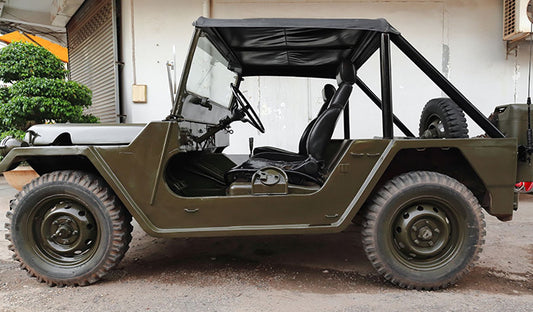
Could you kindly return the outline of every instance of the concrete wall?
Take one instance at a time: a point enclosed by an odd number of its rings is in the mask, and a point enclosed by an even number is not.
[[[192,22],[202,14],[203,1],[197,0],[156,0],[152,1],[135,0],[131,1],[122,1],[122,40],[121,45],[124,64],[121,95],[128,122],[145,122],[164,119],[169,113],[171,105],[169,89],[167,80],[166,63],[173,58],[173,46],[175,46],[178,73],[181,73],[181,68],[188,52],[191,36],[193,31]],[[147,85],[147,103],[132,103],[132,87],[134,83]],[[134,23],[132,28],[132,11],[131,3],[133,3],[133,19]],[[134,81],[134,70],[136,75],[136,81]]]
[[[192,32],[191,22],[199,16],[209,14],[218,18],[273,17],[387,18],[410,42],[440,70],[487,116],[496,105],[514,102],[525,102],[527,87],[527,70],[529,46],[523,43],[516,52],[506,58],[506,47],[502,39],[502,0],[384,1],[317,1],[291,0],[252,1],[214,0],[209,8],[204,0],[186,1],[157,0],[149,2],[134,0],[134,23],[137,84],[148,84],[148,102],[144,104],[131,103],[131,86],[133,82],[131,15],[130,1],[123,1],[122,10],[123,23],[122,28],[123,36],[122,45],[125,63],[122,93],[129,122],[146,122],[163,118],[169,113],[170,101],[165,64],[172,56],[172,45],[176,46],[178,72],[180,72]],[[321,103],[321,90],[326,80],[267,77],[269,78],[247,78],[244,84],[245,93],[258,111],[267,129],[266,133],[261,135],[247,124],[235,123],[229,153],[246,153],[248,149],[248,136],[255,136],[256,146],[271,145],[296,150],[300,134],[309,120],[313,118]],[[393,48],[394,111],[413,132],[417,132],[420,113],[424,105],[429,99],[443,95],[414,65]],[[351,108],[352,138],[365,138],[381,135],[380,111],[355,88],[350,100]],[[379,94],[379,76],[378,57],[374,56],[358,73],[375,91]],[[470,121],[470,136],[483,133]],[[334,136],[342,137],[340,123]]]

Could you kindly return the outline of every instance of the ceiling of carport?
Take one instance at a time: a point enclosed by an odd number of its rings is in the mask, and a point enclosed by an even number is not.
[[[0,31],[9,32],[19,30],[44,37],[66,46],[65,26],[80,6],[83,4],[84,0],[0,0]]]

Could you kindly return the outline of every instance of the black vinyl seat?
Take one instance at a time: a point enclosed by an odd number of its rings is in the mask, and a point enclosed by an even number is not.
[[[332,98],[336,91],[336,88],[330,84],[326,84],[322,90],[323,103],[316,117],[308,123],[301,136],[299,143],[299,149],[298,153],[274,147],[269,146],[257,147],[253,150],[253,155],[263,154],[263,156],[268,155],[262,153],[279,153],[297,155],[307,155],[307,140],[310,132],[316,121],[326,110]]]
[[[324,153],[327,146],[331,139],[339,116],[348,102],[355,81],[356,73],[353,64],[347,60],[343,60],[339,66],[337,77],[338,88],[331,99],[330,103],[322,114],[318,116],[313,124],[310,128],[305,145],[305,154],[266,152],[258,153],[242,164],[230,170],[226,174],[226,181],[230,183],[239,179],[250,180],[253,174],[260,169],[269,166],[273,166],[283,169],[287,174],[289,179],[289,183],[296,184],[304,184],[307,182],[322,184],[322,178],[320,172],[324,162]]]

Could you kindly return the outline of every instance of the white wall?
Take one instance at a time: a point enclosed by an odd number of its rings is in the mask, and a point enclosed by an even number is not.
[[[162,120],[169,114],[171,106],[170,94],[167,77],[166,62],[173,59],[173,45],[176,49],[177,71],[180,73],[189,48],[189,44],[193,31],[192,22],[202,14],[202,0],[156,0],[152,1],[136,0],[124,0],[122,4],[122,55],[125,65],[123,69],[123,79],[121,87],[121,95],[127,117],[127,122],[148,122],[154,120]],[[133,53],[135,56],[136,84],[147,84],[147,103],[132,103],[132,86],[134,82],[133,72],[134,68],[133,61]],[[133,3],[133,10],[135,45],[132,44],[132,10],[131,3]]]
[[[468,0],[426,1],[422,0],[380,1],[275,0],[267,1],[253,1],[213,0],[211,16],[221,18],[277,17],[387,18],[431,63],[445,74],[484,114],[488,115],[496,105],[514,102],[525,102],[527,87],[527,68],[529,47],[525,44],[521,45],[516,56],[512,54],[507,60],[505,44],[502,40],[502,0]],[[171,57],[172,45],[176,45],[179,72],[185,56],[193,29],[190,24],[203,12],[204,0],[184,1],[157,0],[149,2],[134,0],[137,71],[137,84],[148,84],[148,104],[135,104],[131,102],[132,69],[131,52],[130,1],[123,1],[123,48],[126,64],[124,70],[123,95],[129,122],[145,122],[164,118],[169,113],[170,103],[165,64]],[[261,135],[247,124],[235,123],[229,153],[247,153],[249,136],[255,136],[256,146],[271,145],[296,150],[300,133],[319,108],[321,87],[328,81],[321,80],[269,78],[248,78],[245,83],[247,96],[256,107],[268,131]],[[417,132],[420,113],[425,103],[432,98],[442,96],[441,92],[412,64],[393,48],[394,111],[413,132]],[[352,138],[381,136],[380,111],[355,87],[350,101],[351,107]],[[379,74],[378,59],[375,55],[358,73],[379,95]],[[481,134],[481,130],[470,121],[470,136]],[[336,137],[342,137],[341,131],[336,131]],[[402,134],[396,129],[395,134]]]

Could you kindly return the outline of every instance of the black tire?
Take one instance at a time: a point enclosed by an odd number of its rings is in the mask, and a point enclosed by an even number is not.
[[[468,138],[468,129],[466,119],[463,110],[454,102],[448,98],[437,98],[429,101],[423,109],[419,126],[419,134],[421,138]]]
[[[476,198],[465,186],[449,176],[433,172],[417,171],[398,176],[386,183],[375,195],[369,205],[362,235],[363,245],[366,255],[376,270],[388,280],[394,284],[404,288],[414,289],[434,290],[447,287],[455,283],[472,268],[484,244],[485,224],[481,208]]]
[[[6,225],[7,232],[6,237],[10,242],[9,249],[14,252],[14,259],[20,262],[22,268],[28,271],[30,275],[51,286],[81,286],[91,284],[97,281],[120,262],[128,248],[131,237],[131,216],[102,179],[94,175],[78,171],[55,171],[35,179],[23,188],[10,203],[10,210],[7,214],[9,221]]]

